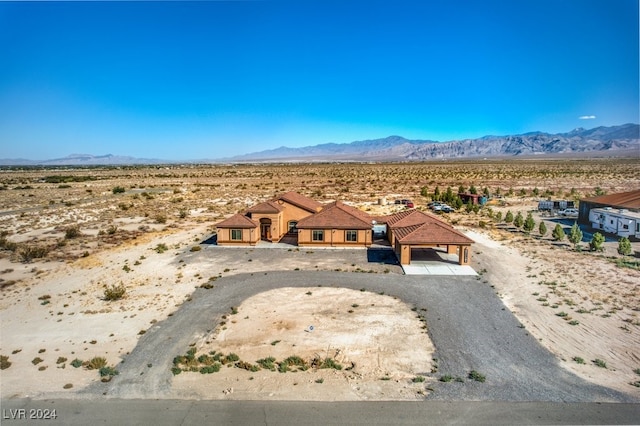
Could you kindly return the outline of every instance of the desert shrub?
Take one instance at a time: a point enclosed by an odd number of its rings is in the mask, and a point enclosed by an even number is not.
[[[469,373],[468,378],[478,382],[485,382],[486,378],[485,375],[484,375],[479,372],[475,370],[473,370]]]
[[[269,357],[261,359],[260,359],[255,362],[261,367],[268,370],[275,371],[275,358],[273,357]]]
[[[601,233],[597,232],[595,233],[594,233],[592,238],[590,242],[589,241],[590,250],[593,251],[602,251],[604,250],[603,245],[605,241],[605,238]]]
[[[109,235],[113,235],[118,231],[118,227],[114,225],[112,225],[107,228],[106,233]]]
[[[56,364],[61,364],[67,361],[67,358],[65,357],[58,357],[57,362],[56,360]]]
[[[565,234],[563,229],[561,225],[560,224],[556,224],[552,233],[552,237],[553,237],[555,241],[561,241],[565,238]]]
[[[235,365],[236,368],[244,369],[245,370],[255,372],[261,369],[258,365],[253,364],[243,361],[238,361]]]
[[[125,192],[125,188],[120,186],[117,186],[113,188],[112,191],[113,194],[118,194],[123,193]]]
[[[104,289],[104,300],[109,301],[113,301],[121,299],[125,296],[126,292],[126,287],[122,284],[117,286],[113,285]]]
[[[156,215],[155,218],[156,223],[160,224],[164,224],[167,222],[167,218],[166,215],[160,213]]]
[[[182,369],[178,367],[173,367],[172,366],[171,371],[173,375],[177,375],[181,373],[182,371]]]
[[[79,226],[75,225],[68,227],[65,230],[65,239],[72,239],[81,236],[81,232]]]
[[[83,363],[84,366],[89,370],[98,370],[104,367],[106,367],[107,363],[107,361],[105,357],[101,357],[97,356],[90,360]]]
[[[70,362],[70,364],[75,368],[78,368],[82,366],[83,365],[83,361],[77,358]]]
[[[605,361],[601,359],[597,358],[592,362],[597,366],[603,368],[607,369],[607,365]]]
[[[632,247],[630,241],[627,237],[623,237],[619,239],[618,244],[618,250],[617,248],[618,253],[624,256],[626,256],[631,255],[632,251]]]
[[[220,363],[214,363],[214,364],[206,366],[200,368],[199,372],[202,374],[211,374],[220,371],[221,365]]]
[[[4,370],[10,367],[13,364],[9,361],[9,357],[4,355],[0,355],[0,370]]]
[[[159,244],[158,243],[154,250],[158,253],[162,253],[168,250],[168,248],[166,244],[162,243]]]
[[[111,376],[111,377],[119,374],[118,370],[117,370],[113,367],[108,366],[104,366],[99,369],[99,373],[100,377],[107,377]]]
[[[44,361],[44,360],[39,357],[36,357],[31,361],[33,365],[36,365]]]
[[[50,250],[47,246],[29,245],[24,245],[19,247],[18,254],[23,262],[29,262],[34,259],[46,257]]]
[[[201,251],[202,247],[200,246],[194,246],[192,247],[191,247],[190,251],[193,252]]]
[[[223,363],[223,364],[232,363],[239,361],[240,359],[238,355],[234,353],[230,353],[224,358]]]
[[[585,362],[583,358],[578,356],[574,356],[576,357],[573,357],[573,361],[574,361],[578,364],[585,364]]]
[[[341,365],[331,358],[325,358],[321,363],[319,368],[324,369],[331,369],[340,370],[342,369],[342,365]]]
[[[412,379],[413,384],[414,383],[421,383],[425,381],[425,377],[423,376],[417,376]]]
[[[451,382],[453,379],[452,375],[446,374],[442,376],[441,376],[439,380],[442,382]]]

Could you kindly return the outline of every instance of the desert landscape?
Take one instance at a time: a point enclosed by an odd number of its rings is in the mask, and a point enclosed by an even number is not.
[[[362,400],[412,400],[438,397],[441,385],[490,383],[491,376],[482,371],[444,372],[426,315],[430,301],[411,305],[391,292],[342,288],[340,280],[330,280],[320,288],[296,281],[295,271],[332,271],[346,278],[356,274],[374,282],[379,277],[401,283],[402,268],[395,262],[369,262],[363,250],[308,250],[296,248],[223,248],[211,243],[216,223],[250,206],[287,191],[296,191],[325,203],[338,199],[378,216],[406,208],[393,200],[410,199],[424,211],[434,192],[473,187],[492,196],[488,205],[476,211],[463,208],[441,216],[474,240],[472,262],[478,284],[490,288],[520,322],[522,333],[534,338],[555,357],[561,367],[590,383],[617,391],[623,400],[640,402],[640,270],[631,256],[623,268],[615,239],[607,239],[602,252],[589,252],[587,239],[579,252],[567,240],[555,242],[550,233],[558,218],[543,216],[536,210],[538,200],[547,198],[576,200],[596,194],[621,192],[640,188],[640,167],[636,159],[548,159],[443,161],[423,163],[265,164],[26,168],[4,168],[0,174],[0,295],[2,375],[1,398],[91,397],[91,389],[114,391],[124,377],[118,370],[129,366],[129,356],[149,333],[161,333],[163,321],[183,314],[198,292],[214,292],[226,278],[290,271],[287,280],[225,308],[226,315],[201,318],[210,324],[207,333],[181,336],[190,343],[170,354],[171,367],[147,362],[135,366],[145,375],[160,369],[172,378],[166,386],[116,396],[203,399]],[[531,213],[537,227],[529,234],[503,220],[508,213]],[[544,219],[549,232],[540,236],[537,225]]]

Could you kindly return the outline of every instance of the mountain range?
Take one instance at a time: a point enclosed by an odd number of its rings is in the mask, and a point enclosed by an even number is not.
[[[208,160],[180,161],[138,158],[108,154],[99,156],[84,154],[75,154],[62,158],[40,161],[21,159],[0,159],[0,166],[77,166],[150,164],[239,162],[334,161],[414,161],[451,158],[508,157],[548,155],[568,155],[597,156],[608,155],[640,157],[640,124],[625,124],[622,125],[589,129],[578,128],[566,133],[551,134],[542,132],[532,132],[518,135],[494,136],[441,142],[430,140],[409,140],[397,135],[379,139],[358,141],[340,144],[330,143],[297,148],[283,147],[228,158]]]

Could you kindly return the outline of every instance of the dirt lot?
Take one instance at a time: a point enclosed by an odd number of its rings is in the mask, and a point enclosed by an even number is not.
[[[629,189],[629,181],[640,185],[640,169],[636,162],[623,160],[582,160],[568,163],[549,161],[381,165],[241,166],[5,171],[0,175],[2,207],[0,219],[4,250],[0,250],[0,309],[2,321],[0,352],[11,366],[2,370],[2,397],[51,395],[54,391],[70,396],[101,379],[96,370],[71,366],[71,361],[105,357],[107,366],[116,366],[132,352],[143,335],[187,305],[196,288],[236,274],[278,270],[364,271],[383,278],[400,276],[401,268],[391,263],[368,263],[333,252],[285,251],[288,262],[274,262],[272,258],[259,256],[251,249],[235,249],[233,257],[217,257],[218,249],[193,249],[210,236],[215,222],[276,193],[293,189],[325,201],[340,197],[373,214],[401,207],[377,205],[378,199],[411,198],[421,207],[429,200],[420,190],[473,185],[503,194],[493,205],[476,213],[455,213],[445,217],[477,240],[473,257],[480,283],[493,288],[530,334],[559,359],[562,366],[592,383],[614,388],[637,399],[640,364],[639,271],[614,265],[616,242],[608,242],[604,253],[575,252],[568,244],[556,244],[549,238],[508,230],[488,214],[534,210],[540,196],[568,198],[590,195],[597,189],[613,192]],[[376,370],[366,362],[354,362],[363,372],[359,397],[373,399],[413,399],[431,394],[424,383],[416,385],[409,379],[425,371],[431,360],[431,344],[410,306],[356,298],[352,289],[345,301],[326,303],[315,289],[301,294],[278,294],[274,306],[300,297],[317,299],[306,311],[339,310],[352,320],[374,305],[388,306],[399,321],[409,321],[400,328],[409,336],[425,339],[412,367],[398,365],[386,370],[404,379],[379,380],[384,369]],[[300,380],[295,389],[306,387],[311,394],[297,390],[285,398],[337,399],[354,397],[352,391],[336,391],[344,377],[329,369],[311,381]],[[253,363],[257,352],[232,340],[256,325],[237,320],[224,330],[209,331],[231,345],[217,348],[202,335],[198,350],[233,352]],[[276,330],[254,338],[275,351],[288,347]],[[192,388],[201,375],[182,373],[172,382],[176,392]],[[125,285],[127,297],[114,302],[103,301],[105,286]],[[276,320],[297,325],[306,317],[292,306]],[[259,393],[270,394],[266,370],[255,373],[254,382],[264,384]],[[262,311],[249,300],[240,305],[250,319]],[[376,364],[384,366],[391,362],[406,336]],[[224,368],[221,373],[231,382],[246,370]],[[379,340],[393,332],[386,325],[376,329]],[[33,248],[44,247],[44,257],[34,256]],[[255,295],[263,305],[271,294]],[[242,388],[229,384],[237,397]],[[307,372],[282,375],[302,378]],[[329,349],[312,347],[307,354]],[[371,347],[371,340],[361,342],[363,347]],[[261,319],[275,327],[270,317]],[[410,318],[416,324],[411,334]],[[353,360],[344,357],[345,367]]]

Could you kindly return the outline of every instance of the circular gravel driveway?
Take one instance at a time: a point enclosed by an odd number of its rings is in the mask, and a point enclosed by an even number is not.
[[[436,349],[434,356],[437,360],[438,371],[432,375],[437,378],[446,375],[465,377],[464,382],[437,382],[427,399],[454,401],[544,401],[567,402],[638,402],[632,396],[586,382],[561,367],[554,356],[529,335],[512,313],[506,308],[490,286],[473,277],[439,276],[409,276],[394,274],[373,274],[319,271],[282,271],[235,275],[218,279],[212,289],[196,289],[190,301],[186,302],[169,318],[156,324],[141,337],[137,346],[117,367],[121,374],[108,383],[96,383],[84,391],[89,395],[104,395],[121,398],[170,398],[172,374],[170,370],[174,356],[184,353],[189,344],[215,327],[222,316],[249,297],[264,291],[283,287],[331,286],[378,292],[393,296],[419,309],[424,308],[430,336]],[[465,378],[471,369],[486,375],[486,381],[482,384]]]

